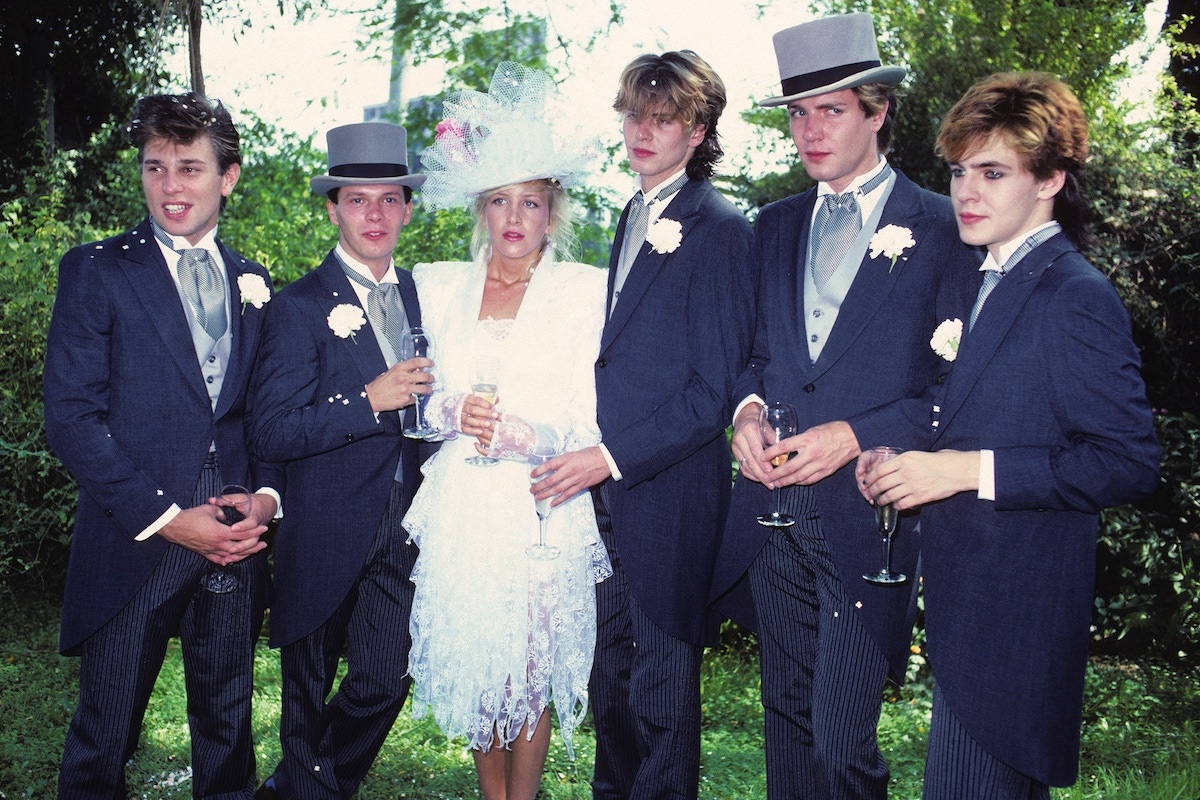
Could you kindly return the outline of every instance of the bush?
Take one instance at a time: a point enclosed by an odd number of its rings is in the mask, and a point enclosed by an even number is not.
[[[1094,627],[1099,650],[1129,653],[1153,652],[1167,657],[1183,659],[1200,655],[1200,440],[1200,420],[1189,414],[1178,416],[1162,416],[1157,419],[1157,429],[1163,452],[1159,487],[1153,496],[1137,504],[1107,510],[1103,515],[1099,539]]]
[[[4,508],[4,521],[0,529],[0,590],[18,588],[24,579],[56,584],[64,570],[76,489],[68,474],[48,449],[43,429],[42,374],[47,329],[54,298],[57,263],[65,248],[77,241],[99,238],[105,233],[95,227],[86,211],[61,220],[61,193],[55,192],[0,204],[0,322],[0,494],[0,508]]]

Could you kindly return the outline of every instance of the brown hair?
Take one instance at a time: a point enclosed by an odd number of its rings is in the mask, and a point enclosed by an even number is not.
[[[860,107],[866,117],[870,118],[886,110],[882,126],[876,134],[878,152],[883,155],[889,152],[892,145],[894,126],[897,109],[896,89],[894,85],[883,83],[869,83],[851,87],[851,90],[858,99]]]
[[[1061,169],[1065,177],[1064,186],[1054,199],[1054,215],[1070,238],[1078,244],[1087,237],[1084,227],[1087,205],[1082,192],[1083,169],[1088,153],[1088,124],[1079,100],[1067,84],[1050,74],[1039,72],[1011,72],[994,74],[976,83],[953,107],[942,122],[935,145],[937,154],[949,162],[959,163],[972,151],[994,139],[1013,149],[1024,167],[1039,180],[1045,180]]]
[[[212,142],[219,168],[223,174],[232,164],[241,164],[240,137],[228,111],[219,101],[214,104],[194,92],[178,95],[153,95],[139,99],[135,105],[134,116],[128,127],[130,141],[138,149],[140,160],[146,143],[153,138],[161,138],[173,143],[189,145],[202,135],[207,134]]]
[[[704,60],[691,50],[665,52],[661,55],[643,54],[627,65],[621,75],[618,93],[613,104],[614,110],[623,113],[660,114],[679,119],[686,130],[693,130],[702,124],[705,128],[705,135],[686,166],[688,178],[695,180],[711,177],[716,163],[724,156],[718,140],[717,124],[726,104],[726,91],[722,79]]]
[[[153,95],[141,98],[136,103],[133,117],[127,129],[130,141],[138,150],[139,164],[144,156],[145,145],[150,139],[159,138],[176,144],[189,145],[205,134],[210,138],[222,176],[234,164],[241,165],[240,137],[228,111],[219,100],[214,104],[193,91],[179,95]],[[219,208],[224,211],[228,198],[222,195]]]

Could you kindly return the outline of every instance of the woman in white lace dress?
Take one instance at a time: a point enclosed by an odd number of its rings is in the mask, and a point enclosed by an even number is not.
[[[417,264],[414,270],[425,326],[432,334],[437,385],[427,407],[427,418],[447,439],[424,467],[424,482],[403,524],[421,550],[412,576],[417,589],[410,624],[413,639],[409,668],[414,680],[414,714],[432,713],[447,736],[467,738],[485,798],[534,798],[549,746],[551,724],[544,714],[552,701],[567,748],[587,709],[587,689],[595,638],[595,585],[612,571],[597,529],[591,499],[586,492],[561,501],[548,516],[548,543],[558,548],[558,558],[535,561],[525,551],[538,540],[538,521],[530,485],[530,457],[536,445],[557,444],[561,452],[598,444],[593,371],[604,317],[606,276],[600,269],[555,258],[572,240],[569,204],[562,184],[579,173],[586,154],[582,148],[567,149],[548,138],[544,112],[555,87],[545,74],[502,63],[488,95],[471,92],[448,98],[438,141],[422,157],[428,177],[423,202],[438,208],[472,205],[477,219],[472,261]],[[496,388],[495,404],[481,397],[479,368],[487,362]],[[467,461],[480,453],[499,459],[488,466]]]

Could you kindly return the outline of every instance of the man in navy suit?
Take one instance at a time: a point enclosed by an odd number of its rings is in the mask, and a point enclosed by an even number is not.
[[[951,168],[951,195],[963,241],[987,249],[982,285],[955,356],[949,379],[933,391],[932,412],[914,432],[924,452],[908,452],[869,472],[862,463],[865,495],[903,510],[921,505],[926,626],[930,661],[937,681],[923,796],[929,800],[1048,799],[1048,785],[1070,786],[1077,777],[1082,700],[1092,606],[1098,511],[1143,498],[1156,488],[1159,452],[1128,315],[1111,285],[1078,251],[1086,208],[1079,184],[1088,149],[1087,122],[1079,102],[1066,84],[1042,72],[992,75],[973,86],[944,119],[937,144]]]
[[[889,444],[903,416],[859,422],[855,415],[881,404],[915,395],[937,379],[945,363],[930,348],[929,339],[940,319],[964,314],[978,257],[958,241],[948,200],[919,188],[886,163],[895,111],[894,89],[906,71],[881,65],[871,16],[861,13],[827,18],[780,31],[774,38],[784,92],[760,105],[786,106],[800,160],[817,187],[762,208],[756,226],[760,281],[757,331],[751,364],[738,383],[733,453],[741,464],[713,584],[724,608],[749,586],[759,625],[768,791],[772,797],[885,798],[889,771],[875,740],[883,689],[888,676],[903,681],[915,614],[916,580],[893,586],[869,585],[862,576],[880,568],[880,540],[872,509],[857,492],[852,462],[862,448]],[[802,433],[764,451],[757,417],[764,400],[795,405]],[[918,544],[912,519],[905,519],[896,535],[895,570],[915,577]],[[791,527],[765,528],[755,518],[770,508],[772,487],[779,487],[796,521]],[[770,461],[789,452],[794,456],[777,467]]]
[[[715,128],[726,101],[722,79],[695,52],[683,51],[638,57],[624,70],[614,108],[621,113],[627,154],[641,188],[622,215],[610,256],[608,314],[595,371],[602,445],[554,460],[543,471],[558,470],[540,494],[571,494],[593,484],[600,530],[612,560],[615,575],[598,586],[598,642],[590,687],[597,734],[594,798],[696,797],[698,791],[700,714],[699,669],[703,646],[714,641],[717,620],[705,610],[720,529],[730,490],[730,455],[725,435],[732,385],[748,354],[753,321],[752,235],[745,219],[708,181],[722,153]]]
[[[307,800],[351,797],[372,764],[407,695],[411,682],[406,673],[410,642],[409,619],[414,588],[409,578],[416,554],[399,524],[421,480],[417,441],[403,438],[403,410],[413,405],[415,394],[428,394],[430,359],[401,357],[400,331],[422,322],[411,273],[396,267],[393,255],[401,231],[411,218],[411,190],[424,182],[424,175],[408,173],[405,128],[387,123],[357,123],[328,131],[329,174],[312,178],[312,191],[325,196],[330,220],[338,229],[338,244],[319,267],[279,292],[266,321],[263,343],[250,390],[252,410],[251,447],[261,458],[285,464],[287,480],[274,560],[277,597],[271,616],[271,645],[282,648],[281,762],[257,796]],[[330,698],[342,650],[348,672]]]
[[[60,798],[125,798],[124,766],[136,747],[143,717],[170,638],[178,634],[182,644],[192,745],[193,790],[196,797],[249,798],[256,782],[251,723],[253,651],[269,596],[269,577],[261,537],[277,509],[278,493],[266,487],[253,494],[248,517],[232,525],[213,499],[227,484],[281,488],[281,474],[248,456],[244,433],[246,388],[259,337],[263,304],[270,300],[270,276],[216,239],[218,217],[240,174],[239,136],[226,109],[192,94],[141,98],[130,127],[150,216],[126,234],[72,249],[61,261],[44,371],[47,439],[80,486],[64,601],[60,645],[63,654],[81,656],[79,702],[66,739],[58,787]]]

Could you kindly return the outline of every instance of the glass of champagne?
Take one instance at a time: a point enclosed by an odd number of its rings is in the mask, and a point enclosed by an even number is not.
[[[251,508],[251,494],[245,487],[238,485],[225,485],[218,500],[218,521],[230,527],[250,515]],[[225,594],[233,591],[240,585],[237,578],[227,567],[212,565],[202,579],[202,584],[207,591],[217,594]]]
[[[495,405],[498,396],[497,392],[498,378],[498,363],[496,359],[488,357],[477,357],[475,362],[472,381],[472,394],[477,397]],[[477,466],[489,466],[498,463],[498,459],[489,455],[477,454],[465,459],[467,463]]]
[[[538,543],[526,547],[526,553],[531,559],[541,561],[553,560],[559,556],[561,550],[556,546],[547,544],[548,521],[552,511],[551,504],[553,497],[535,501],[535,508],[539,525],[539,534]],[[539,436],[539,442],[532,450],[528,460],[532,470],[559,455],[562,449],[561,438],[555,430],[548,435]],[[535,478],[530,476],[530,484],[536,484],[554,472],[550,472]]]
[[[431,334],[424,327],[415,326],[403,329],[401,335],[401,352],[398,357],[403,361],[415,358],[432,358],[433,343]],[[402,433],[409,438],[424,439],[437,435],[437,430],[424,421],[424,409],[428,399],[428,395],[414,393],[415,403],[415,415],[414,424],[405,428]]]
[[[783,440],[799,433],[798,413],[794,406],[780,402],[771,402],[763,405],[760,411],[759,426],[764,448],[769,447]],[[792,516],[781,512],[781,488],[777,485],[772,491],[773,509],[770,513],[759,515],[756,520],[762,525],[769,527],[787,527],[793,525],[796,519]],[[790,454],[784,453],[772,459],[773,466],[779,466],[786,462]]]
[[[880,570],[863,574],[864,580],[874,584],[886,585],[902,583],[908,580],[904,574],[892,572],[890,568],[891,561],[892,537],[896,529],[899,512],[890,504],[883,504],[876,501],[874,505],[877,527],[883,541],[882,560],[883,564]],[[904,451],[899,447],[873,447],[867,451],[867,465],[868,469],[881,462],[892,459]]]

